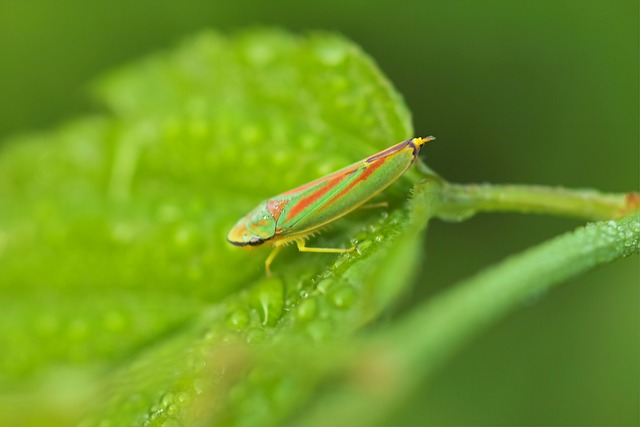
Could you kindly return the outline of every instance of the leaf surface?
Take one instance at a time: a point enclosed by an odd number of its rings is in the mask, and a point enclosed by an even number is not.
[[[243,250],[226,243],[226,231],[243,215],[263,199],[330,172],[411,136],[410,117],[405,105],[371,60],[352,44],[337,36],[322,34],[299,37],[273,30],[255,30],[227,38],[212,32],[196,36],[175,49],[152,56],[108,74],[95,86],[95,93],[110,113],[82,118],[47,133],[17,137],[2,146],[0,166],[0,334],[8,340],[0,358],[0,423],[39,424],[67,424],[83,417],[85,425],[159,425],[217,419],[236,424],[272,424],[285,417],[310,394],[315,380],[304,376],[309,367],[290,365],[271,378],[264,360],[254,368],[252,355],[276,342],[296,349],[332,342],[339,353],[340,341],[383,311],[409,283],[418,254],[419,230],[404,205],[411,181],[404,177],[386,193],[390,209],[357,211],[315,239],[314,246],[345,247],[355,242],[358,252],[344,255],[300,254],[288,247],[274,262],[275,279],[265,279],[263,265],[268,249]]]

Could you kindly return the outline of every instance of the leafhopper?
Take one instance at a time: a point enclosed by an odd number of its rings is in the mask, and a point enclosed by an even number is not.
[[[425,138],[411,138],[328,175],[265,200],[237,222],[228,234],[227,241],[238,246],[251,246],[270,245],[274,248],[264,263],[267,275],[271,275],[270,266],[283,245],[295,242],[300,252],[341,253],[352,251],[354,247],[345,249],[306,247],[306,239],[322,227],[360,207],[373,197],[385,189],[406,172],[413,163],[423,145],[436,138],[429,136]]]

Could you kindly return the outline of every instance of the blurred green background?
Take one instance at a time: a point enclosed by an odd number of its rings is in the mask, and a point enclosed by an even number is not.
[[[12,134],[52,127],[70,118],[97,109],[84,89],[97,75],[146,54],[173,46],[184,37],[207,27],[227,31],[258,25],[277,26],[294,31],[324,30],[340,32],[357,43],[374,58],[405,99],[414,115],[416,135],[436,134],[438,141],[427,149],[428,164],[450,181],[535,184],[592,187],[612,193],[639,189],[639,7],[637,1],[582,1],[498,1],[316,2],[139,2],[132,4],[105,2],[0,2],[0,140]],[[508,318],[465,349],[399,408],[393,419],[398,423],[451,425],[470,424],[639,425],[640,359],[639,260],[635,257],[605,267],[574,280]],[[403,310],[504,257],[579,225],[579,221],[502,214],[480,216],[462,224],[432,223],[426,244],[427,256],[421,279],[397,311]]]

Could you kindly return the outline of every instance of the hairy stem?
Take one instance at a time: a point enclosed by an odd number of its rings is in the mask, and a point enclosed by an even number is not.
[[[608,194],[588,189],[580,189],[576,190],[558,187],[554,188],[541,186],[474,184],[465,185],[455,184],[443,184],[441,205],[437,216],[447,220],[462,220],[478,212],[511,211],[525,213],[538,213],[572,217],[590,220],[599,220],[619,217],[636,209],[640,204],[640,197],[637,193],[621,194]]]

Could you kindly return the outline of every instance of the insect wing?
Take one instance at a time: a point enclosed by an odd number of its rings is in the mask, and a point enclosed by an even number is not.
[[[320,206],[327,200],[351,182],[357,176],[358,172],[363,166],[363,162],[358,162],[331,174],[308,183],[280,195],[276,198],[284,198],[288,201],[286,208],[280,217],[277,225],[280,232],[297,231],[296,224],[304,218],[315,212],[317,207]]]
[[[299,233],[314,229],[346,214],[361,205],[381,191],[403,174],[413,161],[414,157],[414,149],[408,140],[387,149],[368,158],[327,176],[286,193],[292,198],[288,202],[287,210],[280,219],[277,226],[284,233]]]

